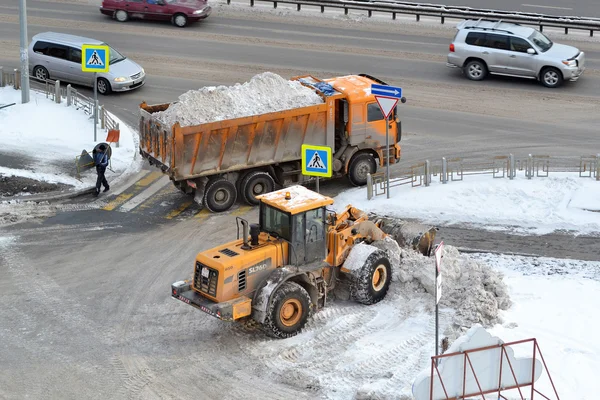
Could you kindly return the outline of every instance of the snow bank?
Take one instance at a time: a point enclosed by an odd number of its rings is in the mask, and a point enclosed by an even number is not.
[[[199,124],[279,111],[323,103],[323,99],[312,90],[295,81],[289,81],[274,73],[266,72],[255,76],[248,82],[231,86],[205,87],[198,90],[191,90],[181,95],[178,102],[171,105],[167,110],[153,114],[169,125],[179,121],[181,126],[190,126]]]
[[[97,143],[105,142],[107,131],[97,128],[97,141],[94,141],[94,124],[90,116],[72,106],[68,107],[65,102],[57,104],[37,91],[30,91],[30,103],[21,104],[21,92],[10,87],[0,88],[0,104],[18,103],[16,105],[0,110],[0,152],[16,160],[19,165],[0,166],[0,174],[8,176],[19,176],[54,183],[68,184],[78,188],[88,187],[94,184],[96,178],[94,169],[82,173],[82,181],[76,179],[75,157],[81,154],[82,150],[91,151]],[[111,114],[120,124],[120,148],[112,147],[111,170],[107,174],[108,181],[116,174],[122,173],[132,166],[135,153],[135,145],[134,132]]]
[[[442,276],[442,296],[440,302],[440,307],[449,307],[456,311],[452,321],[445,333],[451,340],[459,336],[467,329],[478,322],[488,327],[500,322],[498,311],[508,309],[511,305],[506,284],[502,281],[503,275],[491,268],[483,262],[474,260],[467,255],[459,253],[455,247],[445,244],[443,252],[441,272]],[[424,303],[434,307],[435,283],[435,262],[433,257],[426,257],[412,250],[400,249],[396,242],[388,238],[386,241],[373,243],[381,248],[386,249],[391,256],[392,265],[400,267],[394,268],[394,281],[390,291],[392,298],[398,298],[416,296],[423,297]]]
[[[375,242],[379,248],[388,252],[393,269],[393,280],[386,298],[377,304],[368,306],[349,301],[333,301],[311,318],[301,334],[284,340],[265,340],[255,336],[247,345],[248,351],[280,381],[303,390],[315,391],[315,398],[342,399],[411,399],[412,383],[417,374],[429,365],[435,347],[433,282],[435,265],[434,257],[426,257],[412,250],[401,249],[394,240],[390,240]],[[485,264],[460,253],[452,246],[446,245],[442,263],[443,277],[440,317],[440,332],[452,341],[462,334],[476,322],[488,326],[500,321],[498,310],[510,306],[506,287],[500,275]]]

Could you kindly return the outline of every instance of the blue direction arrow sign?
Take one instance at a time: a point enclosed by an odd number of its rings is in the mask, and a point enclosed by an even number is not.
[[[332,177],[332,155],[331,148],[327,146],[316,146],[304,144],[302,146],[302,174],[304,175],[322,177]]]
[[[384,96],[396,98],[401,99],[402,97],[402,88],[398,87],[391,86],[385,85],[371,84],[371,93],[374,95]]]

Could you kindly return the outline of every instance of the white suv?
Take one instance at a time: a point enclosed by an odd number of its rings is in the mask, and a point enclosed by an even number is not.
[[[498,21],[466,20],[457,25],[458,31],[450,45],[450,52],[447,58],[447,66],[462,69],[467,78],[478,81],[484,79],[488,73],[536,79],[542,82],[545,87],[555,88],[561,85],[564,80],[576,81],[585,70],[584,59],[584,54],[575,47],[554,43],[547,37],[537,30],[517,24]]]

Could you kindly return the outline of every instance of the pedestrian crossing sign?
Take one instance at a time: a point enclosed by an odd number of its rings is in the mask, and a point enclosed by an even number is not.
[[[109,72],[109,46],[105,45],[94,45],[84,44],[82,47],[82,55],[81,59],[82,67],[82,71],[87,72]]]
[[[332,177],[332,152],[330,147],[324,146],[318,146],[303,144],[302,147],[302,174],[307,176],[328,177]]]

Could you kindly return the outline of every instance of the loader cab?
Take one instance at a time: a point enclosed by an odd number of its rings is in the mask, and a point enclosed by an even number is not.
[[[327,255],[326,250],[326,206],[334,203],[332,199],[312,191],[302,186],[295,186],[273,192],[260,196],[260,230],[276,237],[283,239],[288,242],[292,249],[288,253],[288,265],[302,265],[325,259]]]

